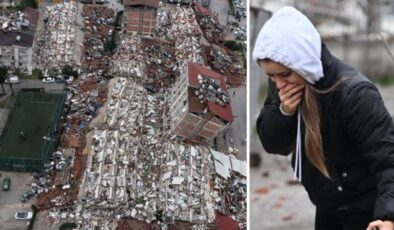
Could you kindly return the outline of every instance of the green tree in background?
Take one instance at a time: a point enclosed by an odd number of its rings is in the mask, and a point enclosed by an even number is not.
[[[3,94],[6,94],[5,91],[3,84],[4,84],[7,77],[7,68],[3,66],[1,66],[0,69],[0,84],[3,91]]]

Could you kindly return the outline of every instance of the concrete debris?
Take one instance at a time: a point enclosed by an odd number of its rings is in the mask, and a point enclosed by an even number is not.
[[[45,7],[44,20],[45,23],[43,32],[37,39],[35,47],[35,53],[37,57],[35,59],[37,66],[47,69],[52,68],[57,68],[66,64],[75,63],[76,57],[74,56],[79,55],[73,52],[76,50],[76,44],[77,36],[76,32],[77,28],[77,4],[74,2],[67,2]]]
[[[109,99],[104,107],[106,116],[103,120],[105,129],[95,129],[92,137],[90,151],[87,161],[84,183],[80,192],[84,199],[80,202],[81,208],[66,213],[64,219],[70,219],[70,215],[74,215],[74,221],[84,226],[94,227],[104,224],[100,220],[103,216],[112,221],[130,217],[152,224],[169,224],[180,220],[195,223],[213,223],[215,219],[215,209],[224,209],[228,211],[246,206],[246,203],[233,203],[229,206],[218,206],[221,200],[231,195],[224,192],[226,180],[217,179],[210,150],[206,147],[185,145],[175,143],[171,140],[164,108],[165,104],[162,100],[164,92],[152,95],[148,95],[146,90],[140,84],[128,78],[113,78],[109,84]],[[238,174],[231,173],[228,178],[237,181],[228,185],[235,187],[239,186],[241,179],[236,179]],[[246,190],[239,189],[234,199],[239,198]],[[213,193],[211,182],[220,180]],[[113,210],[104,213],[98,210]],[[55,199],[54,204],[62,202]]]
[[[104,6],[96,5],[84,5],[83,10],[82,16],[84,21],[84,39],[83,46],[85,51],[84,53],[85,57],[84,64],[85,62],[85,67],[92,71],[92,70],[105,69],[110,62],[111,57],[109,47],[112,41],[112,36],[114,32],[113,24],[115,15],[115,11],[111,9]]]
[[[143,42],[144,50],[144,54],[146,61],[146,71],[148,78],[147,83],[151,85],[153,92],[157,92],[164,87],[168,88],[172,85],[179,73],[178,67],[175,61],[175,53],[174,44],[158,39],[144,38]]]
[[[181,60],[185,62],[189,61],[194,62],[201,64],[203,63],[201,44],[201,34],[199,30],[195,15],[192,8],[181,8],[178,6],[176,11],[170,13],[170,19],[172,23],[167,32],[168,39],[175,41],[175,55],[177,60]]]
[[[228,84],[235,86],[242,84],[244,80],[243,79],[245,75],[245,71],[242,65],[243,61],[240,53],[218,48],[213,46],[208,46],[210,47],[205,47],[205,52],[207,59],[208,64],[210,65],[213,70],[224,75],[226,77]]]
[[[85,35],[85,61],[89,72],[81,75],[68,87],[69,93],[66,103],[66,115],[64,119],[64,129],[60,145],[67,149],[75,149],[71,159],[64,149],[54,153],[47,173],[57,178],[57,184],[47,183],[55,187],[46,192],[37,203],[40,208],[51,208],[49,216],[57,221],[74,221],[80,229],[116,229],[120,220],[131,219],[165,229],[167,225],[183,221],[190,222],[190,229],[207,229],[208,224],[214,224],[217,210],[240,223],[246,223],[246,184],[244,163],[226,154],[211,151],[208,147],[182,143],[171,134],[169,110],[169,88],[180,73],[180,67],[189,62],[204,64],[202,49],[201,34],[193,8],[179,5],[169,11],[158,9],[157,18],[158,25],[157,34],[163,34],[160,39],[145,38],[135,34],[121,34],[115,54],[107,59],[102,47],[107,40],[112,22],[113,12],[104,7],[90,6],[84,7]],[[201,75],[198,79],[202,86],[195,92],[201,101],[209,100],[222,105],[228,104],[230,100],[229,95],[218,87],[220,83],[208,79]],[[107,82],[103,75],[106,71],[115,77]],[[108,63],[104,67],[94,64],[101,59]],[[217,172],[216,164],[220,164],[226,176],[221,172]],[[233,148],[226,151],[236,156],[237,150]],[[67,10],[61,10],[61,14],[66,14]],[[52,16],[48,16],[48,23],[52,20]],[[88,127],[92,131],[87,133]],[[63,172],[69,170],[69,174]]]
[[[126,37],[122,38],[116,53],[115,54],[112,59],[111,67],[110,71],[112,75],[121,76],[139,78],[143,77],[143,73],[145,73],[145,61],[141,38],[136,36],[132,36],[130,37]]]
[[[0,20],[1,30],[5,32],[19,32],[23,29],[29,27],[30,23],[30,22],[27,17],[24,13],[20,11],[16,11],[16,12],[3,9],[2,15],[0,16]]]
[[[209,9],[205,8],[198,3],[195,4],[195,8],[198,24],[200,25],[201,29],[203,32],[205,37],[209,42],[219,44],[217,43],[222,43],[224,40],[224,26],[220,25],[219,21],[218,16],[212,13]]]
[[[77,197],[80,181],[84,168],[84,157],[82,154],[84,148],[85,136],[88,124],[96,114],[96,111],[103,105],[106,100],[107,83],[98,72],[82,74],[74,81],[72,85],[68,85],[68,93],[65,105],[66,112],[64,117],[63,132],[60,138],[60,143],[59,150],[53,153],[46,167],[46,176],[52,180],[43,187],[38,188],[37,207],[40,209],[47,209],[56,205],[60,207],[65,207],[73,203]],[[61,195],[63,199],[52,200]],[[62,192],[72,190],[64,195]]]
[[[223,92],[222,88],[220,86],[220,81],[217,80],[209,77],[205,76],[198,75],[198,79],[200,86],[199,88],[195,90],[195,94],[198,98],[201,104],[203,104],[208,100],[217,104],[224,106],[230,102],[230,97],[227,92]]]

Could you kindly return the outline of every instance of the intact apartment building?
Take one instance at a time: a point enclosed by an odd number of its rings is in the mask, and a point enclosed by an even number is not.
[[[30,74],[32,73],[32,63],[33,45],[36,29],[37,24],[39,16],[39,11],[29,7],[24,10],[23,15],[18,15],[11,20],[6,18],[1,21],[0,40],[0,66],[5,66],[12,69],[15,68],[19,69]]]
[[[211,143],[216,136],[230,125],[233,120],[233,116],[231,106],[224,76],[221,75],[199,64],[191,62],[188,62],[181,66],[180,75],[173,87],[169,100],[171,101],[169,111],[171,119],[171,131],[175,134],[183,138],[199,143]]]

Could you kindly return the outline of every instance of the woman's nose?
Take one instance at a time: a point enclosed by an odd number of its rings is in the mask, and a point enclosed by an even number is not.
[[[279,77],[275,77],[274,82],[276,83],[276,87],[279,89],[282,89],[287,83],[287,81],[283,79],[282,79]]]

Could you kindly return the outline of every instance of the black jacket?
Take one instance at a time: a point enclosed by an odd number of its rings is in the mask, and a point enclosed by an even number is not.
[[[333,92],[318,95],[318,99],[321,116],[321,129],[324,153],[331,180],[323,176],[311,163],[306,156],[304,144],[302,150],[302,183],[306,189],[312,202],[316,205],[318,210],[345,210],[357,212],[374,211],[374,217],[377,219],[394,221],[394,127],[392,119],[389,114],[376,87],[365,77],[354,69],[331,55],[327,48],[323,45],[321,58],[323,65],[324,77],[314,85],[319,89],[326,89],[331,86],[340,78],[346,79]],[[273,82],[269,79],[269,92],[262,110],[257,121],[257,130],[262,143],[267,152],[285,155],[290,154],[294,148],[296,136],[296,115],[290,116],[283,116],[279,109],[280,102],[276,88]],[[302,135],[302,143],[304,143],[304,127],[301,123]]]

